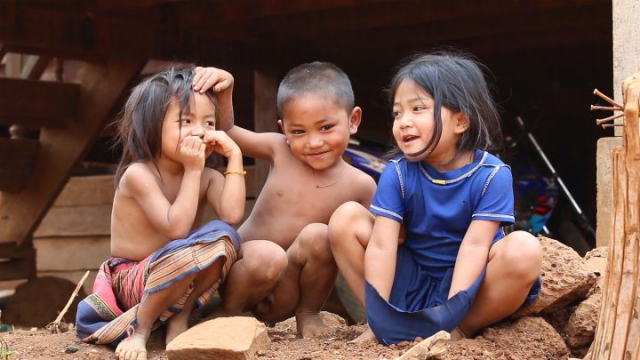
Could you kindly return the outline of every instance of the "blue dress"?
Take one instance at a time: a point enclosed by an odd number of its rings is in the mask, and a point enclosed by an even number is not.
[[[484,277],[484,271],[470,288],[447,300],[457,254],[463,238],[472,220],[498,221],[502,224],[494,236],[494,243],[505,236],[504,227],[514,222],[514,201],[511,170],[497,157],[476,149],[473,162],[459,169],[443,173],[422,162],[410,162],[401,156],[391,161],[383,171],[370,209],[372,213],[398,221],[406,228],[405,243],[399,247],[394,281],[389,302],[385,301],[367,281],[365,288],[367,316],[369,326],[382,344],[390,344],[419,337],[426,338],[441,330],[452,331],[467,314]],[[530,302],[539,294],[538,282],[530,294]]]

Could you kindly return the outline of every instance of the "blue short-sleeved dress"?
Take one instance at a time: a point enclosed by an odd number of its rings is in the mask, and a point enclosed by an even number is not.
[[[484,271],[470,288],[447,300],[457,254],[463,238],[472,220],[484,220],[497,221],[502,224],[494,236],[494,243],[505,237],[504,226],[514,223],[514,202],[511,170],[502,161],[487,152],[476,150],[473,162],[459,169],[443,173],[422,162],[410,162],[401,156],[391,160],[381,175],[370,210],[376,215],[390,218],[402,223],[406,231],[405,243],[399,247],[394,282],[389,302],[382,299],[375,288],[366,282],[366,304],[368,324],[381,343],[390,344],[419,337],[426,338],[441,330],[452,331],[469,311],[484,276]],[[530,293],[529,301],[535,299],[541,287],[538,281]]]

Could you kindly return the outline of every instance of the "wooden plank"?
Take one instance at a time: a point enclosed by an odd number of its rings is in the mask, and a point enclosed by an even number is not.
[[[102,263],[110,257],[110,236],[79,237],[51,238],[38,238],[34,239],[34,246],[38,254],[36,262],[36,267],[38,272],[47,271],[72,271],[91,270],[98,269]]]
[[[35,119],[42,121],[42,127],[52,123],[51,119],[58,121],[62,119],[70,119],[75,117],[79,98],[80,88],[78,84],[18,79],[0,78],[0,123],[9,124],[15,123],[22,125],[18,120],[24,118],[31,122]],[[8,123],[6,119],[10,119],[13,123]]]
[[[32,173],[34,168],[39,148],[39,144],[37,140],[23,139],[16,139],[0,138],[0,191],[13,192],[18,192],[23,189]]]
[[[60,236],[64,237],[71,236],[85,236],[110,235],[110,225],[112,205],[106,205],[74,206],[56,207],[52,207],[43,219],[33,235],[34,238],[43,237]]]
[[[66,207],[96,205],[112,205],[115,191],[114,175],[97,175],[95,176],[71,177],[54,203],[52,207]]]
[[[0,243],[7,242],[28,243],[33,233],[63,187],[75,166],[84,156],[106,122],[111,109],[120,96],[128,87],[130,81],[139,73],[145,61],[141,59],[109,59],[106,64],[86,64],[80,88],[80,99],[78,107],[77,120],[69,122],[67,129],[62,130],[44,128],[40,134],[41,150],[37,160],[34,172],[24,190],[17,194],[2,193],[0,197]]]
[[[177,21],[168,21],[162,17],[176,15],[158,12],[149,13],[144,19],[137,18],[133,20],[111,15],[105,16],[74,11],[66,12],[48,8],[18,7],[15,17],[17,22],[13,25],[0,23],[0,42],[4,42],[10,50],[24,53],[56,55],[62,54],[69,59],[91,60],[96,58],[113,57],[125,58],[133,56],[142,58],[175,61],[177,52],[184,59],[207,59],[207,62],[221,67],[250,66],[254,61],[258,49],[268,49],[268,45],[263,45],[256,40],[245,36],[239,42],[233,34],[230,39],[223,37],[221,33],[213,35],[213,31],[194,33],[186,29],[176,29]],[[204,42],[208,46],[201,46]]]
[[[0,254],[0,281],[16,280],[34,277],[36,272],[35,263],[35,249],[29,247],[25,248],[11,248],[3,245]]]

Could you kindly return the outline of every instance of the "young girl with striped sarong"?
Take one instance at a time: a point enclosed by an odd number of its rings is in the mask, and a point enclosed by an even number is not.
[[[151,76],[135,87],[129,97],[118,125],[118,139],[123,148],[123,154],[115,176],[116,187],[111,220],[111,258],[104,262],[95,281],[93,293],[79,303],[76,319],[78,336],[89,343],[117,345],[116,354],[119,359],[147,359],[146,343],[152,330],[165,322],[167,343],[188,328],[188,319],[193,311],[209,302],[237,257],[239,238],[232,225],[239,223],[244,215],[245,199],[245,183],[241,149],[222,131],[215,130],[220,117],[232,117],[232,86],[214,87],[219,83],[229,80],[227,76],[200,78],[198,84],[193,83],[194,67],[168,68]],[[224,174],[206,166],[205,161],[214,153],[224,156],[228,165]],[[219,219],[200,227],[206,205],[211,206]],[[193,91],[194,85],[221,90],[202,92]]]

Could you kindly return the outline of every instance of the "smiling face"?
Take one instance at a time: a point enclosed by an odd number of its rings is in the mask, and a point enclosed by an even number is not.
[[[415,161],[422,160],[435,166],[449,163],[457,154],[457,146],[460,136],[468,127],[468,122],[461,112],[453,112],[445,107],[441,107],[442,131],[439,141],[429,145],[436,130],[436,123],[434,103],[433,97],[417,85],[412,80],[406,79],[400,83],[395,93],[393,108],[393,136],[400,150],[406,155],[409,160]]]
[[[162,132],[162,147],[161,151],[162,157],[172,158],[177,151],[179,145],[184,138],[188,136],[197,136],[203,139],[206,132],[215,131],[216,121],[216,109],[212,100],[205,94],[194,93],[191,98],[189,108],[180,109],[180,104],[177,100],[173,99],[168,107],[163,121]],[[212,153],[212,147],[207,144],[207,151],[205,155],[208,156]]]
[[[357,107],[349,114],[344,107],[333,101],[319,95],[310,93],[291,100],[287,105],[283,117],[279,122],[292,152],[298,159],[318,171],[328,169],[337,164],[348,145],[350,135],[355,134],[361,118],[361,110]]]

